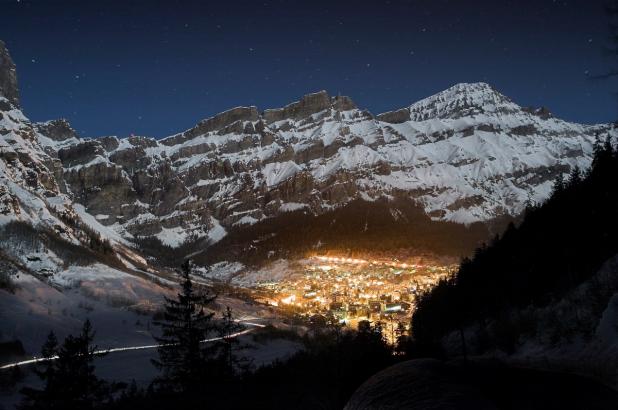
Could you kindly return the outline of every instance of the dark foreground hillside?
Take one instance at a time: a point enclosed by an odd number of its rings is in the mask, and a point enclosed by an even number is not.
[[[529,209],[522,223],[517,227],[510,225],[504,234],[486,246],[477,249],[473,257],[463,261],[457,274],[451,279],[443,282],[421,298],[412,320],[415,345],[473,354],[495,351],[511,354],[531,343],[549,348],[555,348],[579,342],[581,350],[595,339],[613,337],[610,324],[615,322],[614,296],[618,290],[618,269],[612,259],[618,252],[618,154],[608,139],[604,144],[597,144],[592,168],[585,175],[576,169],[567,181],[557,180],[553,195],[546,203]],[[616,357],[608,357],[611,363]]]
[[[618,400],[618,392],[586,378],[576,375],[510,367],[491,361],[469,363],[465,366],[461,363],[446,363],[431,359],[418,359],[400,363],[378,373],[365,382],[354,394],[346,406],[344,410],[437,409],[471,409],[480,410],[511,409],[541,410],[552,409],[582,409],[595,410],[614,409]]]

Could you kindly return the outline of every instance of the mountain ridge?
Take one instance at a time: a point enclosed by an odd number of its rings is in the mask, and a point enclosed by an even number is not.
[[[580,125],[555,118],[546,110],[521,107],[486,83],[461,83],[394,112],[373,115],[344,96],[330,96],[324,90],[309,94],[283,107],[260,111],[254,106],[233,108],[198,122],[194,127],[159,140],[145,136],[81,138],[65,119],[31,123],[12,99],[0,108],[0,148],[2,160],[2,188],[6,195],[5,220],[26,218],[19,212],[41,199],[43,208],[73,209],[106,237],[125,245],[138,238],[154,237],[173,248],[195,239],[213,245],[229,232],[297,210],[318,216],[359,200],[368,202],[399,199],[414,201],[432,220],[464,224],[485,223],[519,214],[529,202],[541,202],[549,196],[555,178],[576,168],[585,169],[590,165],[593,144],[598,135],[616,134],[615,124]],[[15,194],[17,187],[38,198],[29,201]],[[402,212],[392,201],[391,217]],[[9,75],[12,89],[17,89],[16,77]]]

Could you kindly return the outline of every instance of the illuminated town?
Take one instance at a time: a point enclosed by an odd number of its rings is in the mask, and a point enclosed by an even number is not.
[[[327,322],[335,322],[355,329],[360,321],[367,320],[374,324],[381,323],[384,336],[393,343],[398,335],[407,332],[417,296],[433,286],[453,272],[457,265],[440,265],[432,263],[406,263],[390,260],[375,260],[322,256],[314,256],[302,265],[302,269],[283,280],[275,282],[262,282],[255,285],[255,290],[260,294],[259,300],[273,306],[277,306],[280,310],[294,313],[308,320],[323,320]]]

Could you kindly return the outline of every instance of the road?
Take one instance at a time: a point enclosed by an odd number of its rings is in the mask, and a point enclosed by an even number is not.
[[[119,352],[154,349],[159,347],[159,344],[153,344],[149,345],[129,346],[98,350],[93,353],[96,355],[104,355]],[[31,359],[5,364],[0,366],[0,370],[4,370],[27,365],[58,359],[58,356],[53,356],[49,358],[40,358],[34,357]],[[265,325],[253,322],[248,322],[244,320],[238,320],[237,322],[245,325],[252,326],[249,328],[232,334],[228,337],[235,338],[247,334],[253,331],[257,328],[263,328]],[[223,337],[216,337],[207,339],[201,341],[201,343],[209,343],[223,339]]]

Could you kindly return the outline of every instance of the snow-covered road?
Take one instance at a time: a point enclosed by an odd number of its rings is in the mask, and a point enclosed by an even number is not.
[[[153,349],[159,347],[159,344],[152,344],[150,345],[130,346],[98,350],[93,353],[96,355],[105,355],[111,353],[139,350]],[[15,367],[23,366],[46,361],[59,359],[57,355],[49,358],[39,358],[35,357],[31,359],[5,364],[0,366],[0,370],[9,369]],[[247,334],[253,331],[257,328],[263,328],[265,325],[253,322],[248,322],[240,320],[238,322],[252,327],[232,334],[228,337],[235,338]],[[214,337],[202,341],[202,343],[208,343],[224,339],[222,337]]]

